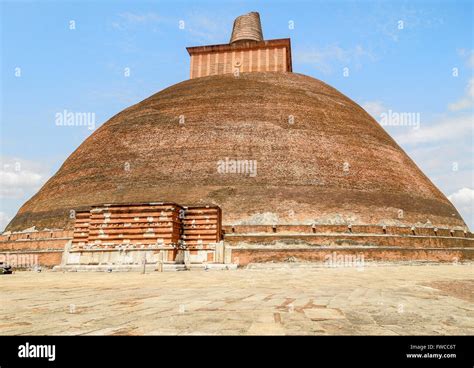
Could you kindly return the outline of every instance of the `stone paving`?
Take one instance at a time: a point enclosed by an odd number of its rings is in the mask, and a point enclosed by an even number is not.
[[[222,334],[302,334],[343,335],[474,334],[474,264],[408,265],[370,265],[363,268],[330,268],[286,264],[228,271],[207,271],[131,273],[97,273],[21,272],[0,276],[1,303],[0,310],[0,335],[90,334],[95,335]]]

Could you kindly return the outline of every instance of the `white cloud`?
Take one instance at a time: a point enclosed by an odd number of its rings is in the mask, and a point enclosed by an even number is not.
[[[369,102],[365,102],[362,106],[374,119],[378,120],[380,117],[382,113],[387,111],[387,109],[382,102],[378,101],[367,101]]]
[[[20,199],[27,195],[29,195],[33,192],[37,191],[49,176],[49,170],[42,164],[26,160],[11,158],[0,158],[0,198]]]
[[[12,218],[12,217],[8,215],[4,212],[1,212],[0,210],[0,232],[3,231],[8,224]]]
[[[469,206],[474,207],[474,189],[468,188],[465,187],[460,189],[447,197],[454,203],[461,205],[459,206]]]
[[[413,129],[400,135],[395,138],[398,143],[403,144],[408,144],[431,143],[439,141],[450,141],[458,139],[460,140],[473,135],[473,117],[468,113],[467,115],[448,117],[436,123],[429,125],[425,125],[422,121],[419,129]]]
[[[126,30],[132,26],[140,25],[145,24],[157,24],[166,21],[166,18],[154,13],[148,12],[150,13],[141,14],[129,12],[126,12],[119,14],[117,19],[110,24],[114,29],[121,30]]]
[[[220,16],[210,15],[198,12],[193,12],[182,18],[184,25],[184,31],[188,33],[192,41],[199,43],[224,43],[229,42],[232,22],[227,16]],[[224,35],[227,37],[224,39]]]
[[[455,192],[448,196],[448,198],[458,210],[461,214],[466,222],[467,222],[470,229],[473,229],[474,223],[474,189],[470,188],[464,187]]]
[[[467,50],[463,48],[457,50],[459,55],[460,56],[466,60],[466,63],[469,68],[474,68],[474,50]]]
[[[124,48],[130,51],[134,51],[134,37],[133,32],[128,32],[141,27],[146,27],[152,31],[157,32],[161,31],[160,27],[166,27],[165,32],[172,30],[185,32],[190,38],[190,42],[203,43],[220,43],[229,42],[231,29],[229,25],[233,22],[226,16],[217,16],[214,14],[207,14],[200,12],[192,11],[180,18],[165,16],[152,12],[142,13],[125,12],[117,15],[110,25],[115,30],[123,31],[129,39],[124,40]],[[223,35],[226,35],[226,39],[223,39]],[[181,25],[184,28],[180,29]]]
[[[448,105],[448,109],[452,111],[457,111],[474,108],[474,77],[471,77],[468,81],[465,90],[464,96],[459,100]],[[474,50],[458,49],[459,56],[465,60],[468,68],[473,69],[474,67]]]
[[[437,28],[444,24],[444,19],[439,17],[433,10],[423,9],[417,7],[413,7],[408,5],[401,8],[393,1],[386,1],[377,3],[366,17],[367,21],[366,23],[372,26],[367,28],[371,35],[379,35],[385,44],[387,38],[394,42],[397,42],[408,37],[414,37],[416,30],[430,29]]]
[[[344,65],[345,66],[354,66],[357,68],[361,66],[364,60],[374,61],[375,57],[372,52],[365,50],[362,46],[358,45],[349,49],[345,49],[337,45],[331,45],[323,49],[311,49],[304,51],[298,50],[295,54],[295,61],[300,63],[313,65],[319,71],[326,74],[331,73],[335,63]]]
[[[468,84],[465,91],[465,96],[459,100],[455,102],[448,105],[449,110],[453,111],[457,111],[472,108],[474,105],[474,78],[471,78],[468,82]]]
[[[155,13],[137,14],[129,12],[125,12],[125,13],[120,14],[120,17],[131,23],[138,23],[155,22],[160,21],[164,18]]]

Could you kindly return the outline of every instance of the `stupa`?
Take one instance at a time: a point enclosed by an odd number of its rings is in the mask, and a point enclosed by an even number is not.
[[[176,203],[176,210],[190,208],[219,208],[221,215],[216,242],[223,242],[226,254],[218,262],[245,264],[250,262],[279,261],[288,259],[321,260],[332,252],[348,253],[361,252],[370,259],[409,259],[448,260],[473,258],[473,237],[457,210],[378,123],[354,101],[320,80],[293,72],[290,38],[264,40],[259,15],[254,12],[236,18],[229,44],[189,47],[190,79],[169,87],[122,111],[103,124],[70,155],[55,175],[22,207],[7,227],[3,239],[5,246],[25,237],[19,231],[34,227],[37,232],[49,232],[50,241],[59,230],[62,240],[71,242],[77,218],[71,214],[88,212],[101,207],[106,214],[110,206],[134,205],[134,217],[140,216],[137,204]],[[101,229],[107,235],[106,223]]]

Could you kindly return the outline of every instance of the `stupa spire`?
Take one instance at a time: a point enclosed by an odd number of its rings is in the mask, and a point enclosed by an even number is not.
[[[225,44],[188,47],[187,50],[191,58],[190,63],[190,79],[214,75],[233,74],[237,77],[240,73],[261,72],[292,72],[291,49],[290,38],[265,40],[264,41],[259,12],[251,12],[236,18],[234,22],[230,42]]]
[[[234,22],[230,43],[234,43],[240,41],[263,41],[263,34],[261,25],[260,16],[258,12],[250,12],[250,13],[237,17]]]

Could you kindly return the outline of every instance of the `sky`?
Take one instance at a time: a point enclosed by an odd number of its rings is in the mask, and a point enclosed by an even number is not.
[[[372,114],[424,172],[454,204],[470,228],[474,231],[474,118],[474,18],[473,1],[174,1],[0,1],[1,76],[0,105],[0,229],[4,228],[22,205],[56,172],[67,157],[99,126],[121,110],[169,86],[189,78],[189,57],[185,47],[229,42],[233,19],[252,10],[260,12],[265,39],[291,37],[292,47],[293,71],[322,80],[348,96]],[[94,124],[79,126],[58,125],[58,117],[65,116],[64,111],[95,114]],[[397,117],[408,119],[401,124]]]

